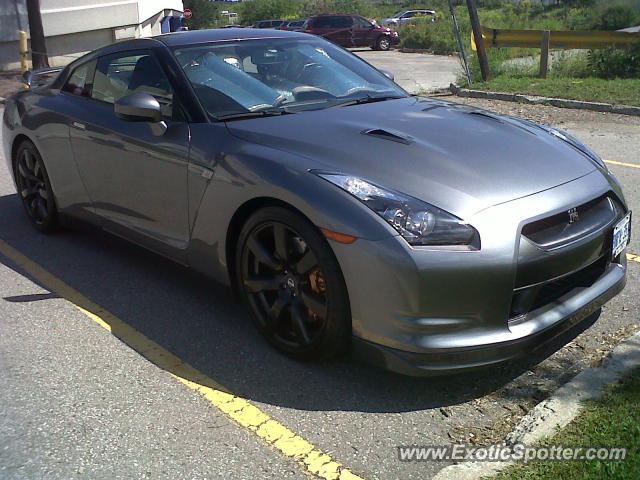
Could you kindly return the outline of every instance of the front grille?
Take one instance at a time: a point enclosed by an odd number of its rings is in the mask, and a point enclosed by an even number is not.
[[[522,234],[543,249],[549,249],[568,244],[575,240],[583,237],[605,227],[615,221],[623,210],[616,201],[605,195],[573,208],[573,215],[567,211],[529,223],[523,227]]]
[[[603,256],[598,260],[587,266],[573,273],[557,279],[539,285],[517,290],[514,293],[512,300],[509,324],[517,323],[522,320],[527,313],[550,304],[573,290],[577,288],[584,288],[592,286],[598,278],[602,276],[609,264],[609,260],[608,256]]]

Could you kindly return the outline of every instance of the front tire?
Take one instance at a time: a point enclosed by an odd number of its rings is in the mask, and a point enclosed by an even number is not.
[[[268,342],[286,355],[299,360],[324,360],[336,357],[346,352],[350,344],[351,332],[351,320],[347,290],[340,268],[327,241],[315,227],[299,214],[281,207],[266,207],[254,213],[243,226],[239,238],[235,264],[238,289],[249,308],[255,325]]]
[[[376,41],[374,45],[374,50],[384,51],[388,51],[391,47],[391,40],[385,35],[381,35]]]
[[[46,234],[53,233],[59,229],[58,213],[49,177],[40,154],[31,141],[24,141],[17,149],[14,160],[14,173],[19,195],[32,225],[39,231]]]

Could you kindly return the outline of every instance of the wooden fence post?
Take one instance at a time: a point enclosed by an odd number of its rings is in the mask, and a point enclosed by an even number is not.
[[[541,54],[540,57],[540,72],[539,74],[540,78],[545,78],[547,77],[549,57],[550,35],[550,31],[546,30],[542,32]]]

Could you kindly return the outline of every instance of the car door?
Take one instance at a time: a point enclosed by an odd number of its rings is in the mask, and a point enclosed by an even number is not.
[[[353,18],[353,42],[355,47],[369,46],[373,45],[375,41],[374,35],[375,31],[374,26],[370,21],[363,17],[357,16]]]
[[[345,15],[346,16],[338,16],[332,17],[333,19],[334,29],[332,33],[335,43],[344,47],[351,47],[356,46],[353,27],[353,17]]]
[[[181,261],[189,239],[187,179],[189,144],[189,125],[183,118],[171,85],[158,60],[150,50],[138,50],[111,54],[98,58],[92,83],[85,108],[77,112],[70,124],[71,142],[78,167],[92,202],[96,214],[102,218],[104,228]],[[148,123],[123,121],[115,116],[114,103],[121,98],[132,93],[149,93],[159,101],[168,128],[162,135],[155,134]]]
[[[316,18],[312,26],[313,32],[316,35],[324,38],[339,45],[346,47],[352,46],[351,35],[351,30],[352,24],[351,17],[347,16],[321,16]]]

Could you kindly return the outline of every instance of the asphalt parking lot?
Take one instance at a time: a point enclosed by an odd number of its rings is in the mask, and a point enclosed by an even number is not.
[[[627,288],[583,331],[570,331],[563,339],[527,361],[466,375],[425,379],[397,376],[347,359],[328,364],[294,363],[269,348],[254,330],[244,309],[233,301],[230,290],[176,264],[104,233],[66,231],[53,236],[40,236],[29,226],[5,167],[4,159],[0,159],[0,396],[0,479],[226,478],[304,478],[314,474],[322,478],[427,479],[447,464],[431,462],[398,462],[396,445],[444,445],[457,441],[481,444],[498,440],[533,406],[585,367],[597,364],[616,344],[640,328],[637,314],[640,301],[640,262],[630,261]],[[553,124],[576,134],[610,162],[609,167],[621,181],[632,209],[640,210],[640,118],[466,99],[465,102]],[[628,252],[640,254],[638,235],[633,235]],[[632,228],[640,232],[637,214]]]
[[[397,83],[410,93],[422,93],[444,88],[448,88],[451,83],[455,82],[461,70],[460,60],[455,56],[434,55],[418,53],[403,53],[398,50],[376,51],[366,48],[358,48],[351,51],[376,67],[393,73]]]

